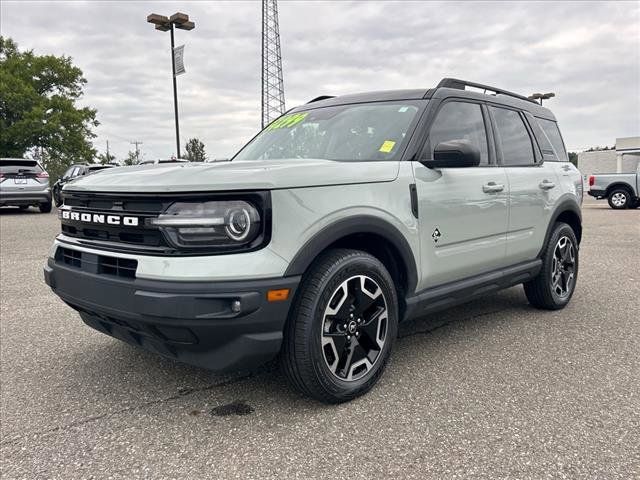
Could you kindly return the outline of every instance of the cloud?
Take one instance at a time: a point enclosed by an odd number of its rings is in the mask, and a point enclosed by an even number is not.
[[[336,95],[361,91],[403,88],[429,88],[443,77],[453,76],[498,86],[517,92],[554,91],[558,96],[548,103],[559,120],[568,147],[575,149],[614,143],[616,137],[640,135],[640,7],[638,3],[464,2],[279,2],[286,99],[289,108],[322,94]],[[184,10],[196,23],[196,30],[176,33],[176,45],[185,44],[186,74],[178,77],[181,143],[194,136],[203,140],[211,157],[229,157],[260,128],[260,89],[261,7],[259,2],[1,2],[2,33],[15,39],[24,50],[72,56],[88,81],[82,103],[98,109],[97,148],[103,151],[108,138],[111,149],[121,158],[133,147],[128,141],[143,140],[142,150],[147,158],[168,157],[175,152],[169,34],[155,31],[145,20],[150,12],[165,14]]]

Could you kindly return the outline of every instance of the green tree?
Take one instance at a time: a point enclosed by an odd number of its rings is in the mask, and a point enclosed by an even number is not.
[[[115,163],[116,162],[116,158],[113,154],[106,152],[105,153],[101,153],[97,155],[97,159],[100,163],[104,165],[106,164]]]
[[[137,165],[139,162],[138,156],[136,152],[134,151],[129,151],[127,155],[127,158],[124,159],[124,165]]]
[[[196,138],[192,138],[187,141],[185,146],[186,154],[185,158],[190,161],[195,162],[204,162],[206,159],[205,146],[203,142]]]
[[[575,152],[568,152],[569,161],[575,166],[577,167],[578,158],[578,154]]]
[[[21,51],[12,39],[0,36],[0,157],[23,157],[29,155],[42,161],[53,180],[59,177],[72,162],[91,162],[96,153],[90,141],[95,136],[90,128],[98,126],[95,109],[76,106],[76,101],[83,95],[83,87],[86,82],[81,70],[74,66],[69,56],[37,55],[30,51]]]

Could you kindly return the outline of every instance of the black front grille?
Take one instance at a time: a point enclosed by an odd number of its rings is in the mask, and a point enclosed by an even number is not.
[[[56,261],[67,266],[80,269],[92,273],[106,275],[110,275],[127,278],[135,278],[138,263],[137,260],[103,255],[98,255],[66,248],[64,247],[59,247],[56,253]]]
[[[170,253],[174,250],[167,242],[159,229],[144,225],[146,219],[155,217],[165,210],[176,199],[172,196],[162,198],[147,195],[127,196],[108,194],[92,194],[64,191],[64,206],[71,207],[74,212],[98,214],[104,215],[135,216],[140,220],[137,227],[79,222],[62,218],[62,232],[65,236],[73,238],[84,244],[109,250],[164,254]]]
[[[111,227],[94,225],[86,226],[78,224],[74,225],[66,224],[62,224],[62,232],[69,237],[126,244],[130,244],[133,247],[137,245],[143,246],[156,247],[167,246],[161,233],[155,229],[131,229],[123,230],[119,227],[115,228]]]
[[[271,200],[269,191],[241,192],[217,192],[149,194],[116,194],[93,192],[78,192],[64,190],[63,194],[64,206],[61,212],[62,233],[61,241],[71,245],[77,245],[107,251],[163,256],[180,256],[230,253],[222,248],[213,247],[209,250],[200,249],[176,248],[157,227],[151,226],[147,220],[155,218],[176,202],[198,202],[219,200],[245,200],[254,204],[262,214],[261,227],[263,231],[251,250],[261,248],[270,242],[271,234]],[[109,224],[104,219],[98,222],[92,219],[98,216],[106,218],[108,215],[122,217],[128,216],[137,218],[137,226],[123,223],[117,225]],[[63,212],[79,215],[91,215],[90,220],[73,219],[62,217]]]

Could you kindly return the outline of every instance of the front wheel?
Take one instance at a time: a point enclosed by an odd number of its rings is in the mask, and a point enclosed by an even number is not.
[[[524,290],[530,304],[538,309],[556,310],[564,308],[569,302],[574,292],[577,280],[579,263],[578,252],[578,243],[573,229],[567,223],[557,222],[542,255],[542,268],[536,278],[524,284]]]
[[[383,372],[397,334],[398,314],[397,295],[391,276],[382,263],[373,256],[357,250],[337,249],[328,252],[317,260],[303,278],[285,330],[281,362],[286,375],[294,386],[303,393],[325,403],[338,403],[350,400],[365,393],[373,387]]]
[[[631,198],[629,193],[626,189],[622,188],[618,188],[610,192],[608,199],[609,206],[613,209],[624,209],[628,208],[631,202]]]

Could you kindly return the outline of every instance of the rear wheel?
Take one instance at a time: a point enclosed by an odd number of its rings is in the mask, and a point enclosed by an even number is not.
[[[559,222],[555,226],[548,243],[545,248],[542,258],[542,268],[536,278],[524,284],[525,293],[530,304],[536,308],[552,310],[562,309],[567,305],[573,294],[577,280],[579,263],[578,254],[578,243],[574,231],[568,224]]]
[[[329,251],[314,263],[303,279],[286,328],[281,361],[285,373],[293,385],[304,394],[326,403],[338,403],[350,400],[366,392],[373,387],[383,372],[396,336],[398,319],[397,296],[391,276],[381,262],[367,253],[355,250],[338,249]]]
[[[631,197],[627,189],[622,188],[618,188],[611,191],[608,197],[608,203],[612,209],[625,209],[629,207],[631,203]]]
[[[52,203],[50,200],[49,202],[43,203],[40,204],[39,207],[41,213],[47,213],[51,212],[52,208]]]

